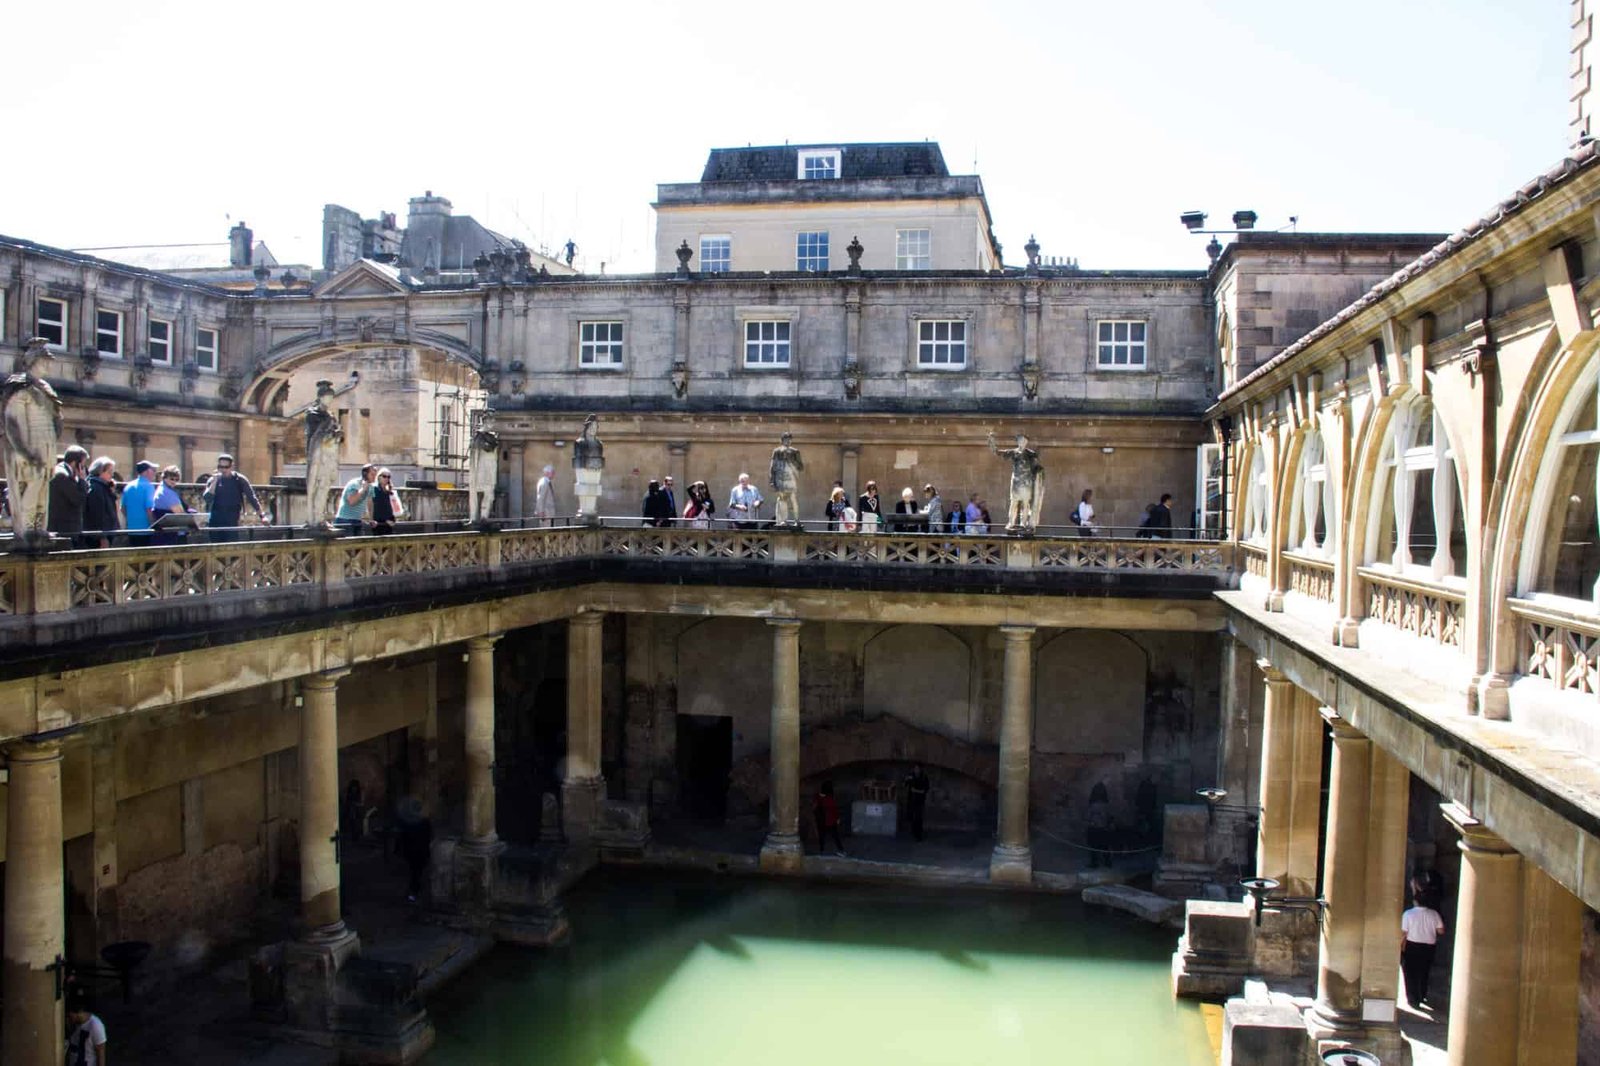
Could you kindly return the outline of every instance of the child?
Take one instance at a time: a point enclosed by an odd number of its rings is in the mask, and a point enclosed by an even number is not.
[[[106,1031],[103,1022],[93,1013],[87,996],[81,993],[73,993],[69,997],[66,1009],[67,1018],[73,1027],[67,1041],[66,1066],[105,1066],[108,1060]]]

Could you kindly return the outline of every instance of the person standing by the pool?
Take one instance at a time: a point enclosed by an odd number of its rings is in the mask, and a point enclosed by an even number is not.
[[[827,838],[831,833],[838,855],[846,857],[839,831],[840,815],[838,804],[834,795],[834,785],[830,779],[822,783],[813,803],[813,812],[818,834],[819,853],[825,853]]]
[[[924,821],[926,801],[931,787],[929,779],[922,766],[919,764],[914,766],[910,775],[906,778],[907,812],[909,824],[915,840],[922,841],[924,834]]]
[[[1407,998],[1412,1007],[1419,1009],[1431,1009],[1428,1000],[1429,977],[1439,937],[1445,930],[1444,922],[1438,912],[1418,897],[1411,908],[1404,912],[1400,923],[1404,939],[1401,962]]]

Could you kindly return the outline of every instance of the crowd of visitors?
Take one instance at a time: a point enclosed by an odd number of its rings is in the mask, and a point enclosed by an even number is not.
[[[186,505],[179,491],[184,476],[177,466],[162,467],[150,460],[136,461],[130,479],[118,482],[116,462],[105,455],[91,460],[85,448],[72,444],[58,457],[49,485],[47,528],[51,534],[72,540],[79,547],[98,548],[124,542],[132,546],[179,543],[196,524],[197,509]],[[234,540],[246,503],[263,523],[271,520],[248,479],[234,469],[234,457],[224,452],[218,456],[215,470],[201,478],[201,499],[212,541]]]

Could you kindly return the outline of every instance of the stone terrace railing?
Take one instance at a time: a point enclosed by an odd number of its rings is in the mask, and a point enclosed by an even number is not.
[[[1362,567],[1357,571],[1362,583],[1366,618],[1453,651],[1461,651],[1465,636],[1465,592],[1429,582]]]
[[[1523,677],[1540,679],[1558,690],[1584,694],[1592,699],[1600,694],[1600,618],[1588,617],[1531,600],[1512,599],[1509,606],[1518,623],[1519,660],[1518,671]]]
[[[208,602],[286,592],[355,588],[375,579],[438,577],[457,587],[531,564],[587,560],[766,564],[803,570],[816,566],[879,568],[936,567],[969,570],[1171,574],[1228,580],[1232,566],[1232,547],[1218,542],[1081,538],[832,533],[768,528],[759,530],[586,526],[558,526],[487,531],[469,530],[401,535],[272,540],[53,552],[41,556],[0,555],[0,627],[5,619],[158,604],[199,606]]]

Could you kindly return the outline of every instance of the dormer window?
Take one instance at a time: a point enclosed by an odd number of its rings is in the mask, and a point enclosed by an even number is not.
[[[833,180],[838,178],[840,173],[840,151],[836,149],[801,149],[798,154],[798,178],[802,180]]]

